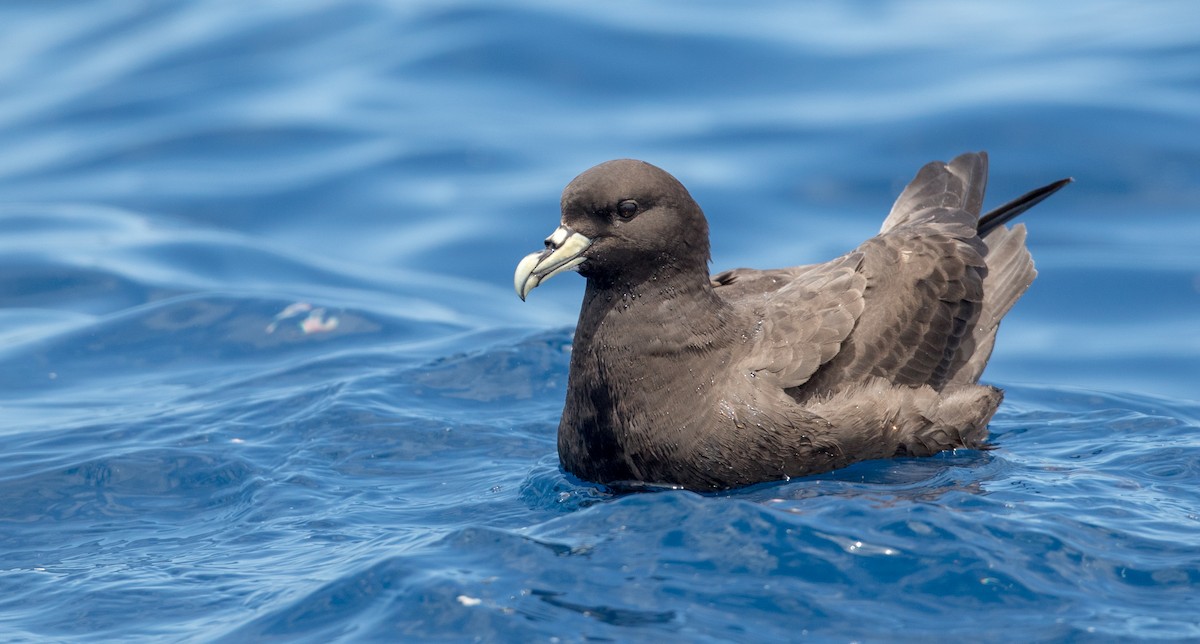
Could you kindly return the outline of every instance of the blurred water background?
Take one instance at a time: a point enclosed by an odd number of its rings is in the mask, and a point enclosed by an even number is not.
[[[17,1],[0,4],[0,615],[2,641],[585,641],[773,641],[1200,639],[1200,6],[1192,2],[632,2],[322,1]],[[875,232],[899,190],[924,162],[979,148],[991,152],[990,205],[1066,175],[1078,182],[1024,217],[1041,276],[1005,322],[986,379],[1009,392],[992,428],[999,450],[861,464],[832,474],[707,497],[681,491],[616,497],[558,471],[554,444],[582,279],[556,277],[522,305],[511,291],[512,267],[557,225],[559,191],[575,174],[609,157],[643,157],[678,176],[703,206],[712,224],[714,269],[792,265],[832,258]]]

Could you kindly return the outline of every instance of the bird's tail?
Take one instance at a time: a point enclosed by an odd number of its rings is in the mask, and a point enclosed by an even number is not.
[[[1002,226],[1039,203],[1059,190],[1066,185],[1073,182],[1073,178],[1066,178],[1031,191],[1007,203],[992,210],[980,218],[977,227],[979,237],[986,238],[989,233],[998,227]]]

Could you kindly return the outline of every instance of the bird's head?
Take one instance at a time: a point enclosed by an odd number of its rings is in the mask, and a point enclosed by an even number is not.
[[[701,209],[679,181],[656,166],[638,160],[620,159],[600,164],[579,175],[564,188],[561,203],[561,225],[545,240],[546,250],[527,255],[517,266],[514,286],[522,300],[542,282],[566,270],[575,270],[586,277],[616,284],[640,282],[653,276],[699,270],[706,280],[709,255],[708,226]]]

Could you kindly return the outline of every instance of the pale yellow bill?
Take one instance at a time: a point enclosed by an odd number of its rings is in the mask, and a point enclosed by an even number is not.
[[[529,292],[545,281],[562,272],[575,269],[587,259],[580,256],[592,243],[591,239],[579,233],[573,232],[564,226],[560,226],[547,240],[552,245],[547,250],[529,254],[519,262],[514,277],[514,287],[519,297],[524,301]]]

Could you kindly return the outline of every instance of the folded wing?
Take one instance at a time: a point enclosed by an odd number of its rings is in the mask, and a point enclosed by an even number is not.
[[[736,269],[716,276],[717,292],[727,299],[739,301],[753,313],[754,325],[745,339],[752,347],[742,366],[745,371],[784,389],[802,386],[824,364],[835,357],[863,311],[866,280],[859,269],[862,258],[861,253],[851,253],[827,263],[777,270]]]

